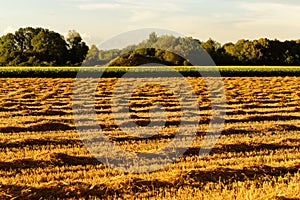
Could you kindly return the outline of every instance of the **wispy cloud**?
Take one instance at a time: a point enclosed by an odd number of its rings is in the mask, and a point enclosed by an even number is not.
[[[80,5],[78,5],[78,8],[83,9],[91,10],[116,9],[128,9],[128,11],[130,11],[135,10],[135,11],[139,10],[140,12],[152,10],[150,11],[160,11],[175,12],[184,11],[183,6],[175,3],[171,1],[159,2],[161,1],[141,1],[123,0],[119,0],[111,3],[107,3],[87,2],[83,3],[82,1]]]
[[[111,3],[85,3],[81,2],[78,6],[79,9],[86,10],[111,10],[122,11],[123,13],[127,13],[128,16],[127,21],[132,22],[136,22],[148,20],[155,20],[159,19],[168,14],[174,13],[179,14],[185,12],[186,10],[182,4],[177,3],[174,1],[165,1],[163,2],[155,0],[151,1],[144,1],[122,0],[117,0]]]
[[[294,11],[299,11],[300,7],[300,0],[297,4],[295,3],[284,2],[279,0],[277,1],[262,0],[262,1],[251,1],[240,2],[239,5],[243,8],[250,11],[263,12],[273,12],[273,14],[279,14],[288,10],[291,14]]]
[[[296,5],[300,5],[300,1],[298,0],[255,0],[251,2],[265,3],[278,4],[287,5],[291,5],[295,6]]]
[[[90,3],[86,4],[82,4],[77,7],[84,10],[91,10],[106,9],[104,10],[110,9],[114,10],[115,9],[119,9],[123,7],[125,7],[120,4],[116,3]]]
[[[9,26],[7,27],[3,30],[3,33],[4,35],[9,33],[13,33],[18,29],[11,26]]]
[[[248,16],[253,18],[256,22],[263,21],[269,22],[271,21],[274,23],[282,25],[286,23],[290,24],[294,21],[295,22],[299,20],[300,18],[300,3],[298,4],[293,4],[285,2],[285,3],[281,2],[280,0],[271,2],[272,1],[265,0],[264,1],[258,2],[244,2],[240,3],[240,5],[241,9],[245,10],[245,11]]]
[[[0,22],[0,29],[1,33],[14,32],[16,27],[35,26],[52,27],[64,33],[70,29],[75,29],[83,33],[90,33],[82,36],[93,43],[98,43],[107,38],[117,33],[134,29],[149,27],[155,27],[169,29],[204,40],[210,37],[220,41],[234,41],[241,38],[249,38],[268,37],[282,39],[286,39],[299,37],[300,27],[298,21],[300,18],[300,0],[191,0],[110,0],[60,0],[46,1],[42,4],[35,4],[28,9],[24,9],[28,3],[22,0],[6,1],[1,4]],[[36,17],[36,11],[41,13],[40,17]],[[34,0],[29,2],[31,3],[38,1]]]

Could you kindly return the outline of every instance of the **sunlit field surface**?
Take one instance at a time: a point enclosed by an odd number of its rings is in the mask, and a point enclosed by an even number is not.
[[[200,121],[196,139],[188,151],[174,163],[161,170],[152,173],[138,174],[124,173],[108,167],[95,159],[87,150],[82,143],[75,127],[72,111],[72,94],[74,78],[0,78],[0,199],[110,199],[115,198],[186,199],[288,199],[300,199],[300,77],[277,77],[223,77],[227,101],[225,126],[220,139],[208,156],[204,158],[199,157],[198,153],[208,126],[211,113],[210,108],[210,95],[202,78],[193,77],[187,78],[198,97],[200,112]],[[129,137],[114,125],[110,102],[114,86],[119,78],[101,78],[98,85],[95,106],[100,126],[105,130],[108,138],[125,150],[137,152],[154,151],[169,143],[176,133],[180,119],[180,105],[172,92],[160,87],[146,86],[135,92],[130,103],[132,118],[138,125],[146,125],[149,121],[149,109],[152,101],[160,101],[167,112],[167,122],[160,135],[147,139],[141,139]],[[176,82],[176,78],[169,77],[169,82]]]

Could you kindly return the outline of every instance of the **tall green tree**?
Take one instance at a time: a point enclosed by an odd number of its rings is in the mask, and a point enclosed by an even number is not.
[[[86,57],[83,63],[82,64],[82,65],[87,66],[93,66],[98,65],[99,61],[99,52],[98,48],[94,45],[92,45],[88,52]]]
[[[66,63],[67,53],[67,46],[66,42],[63,37],[59,34],[52,31],[46,30],[41,30],[38,34],[33,37],[32,42],[33,50],[34,54],[37,58],[37,59],[41,61],[41,65],[63,65]]]
[[[69,59],[68,63],[71,65],[76,66],[80,66],[84,60],[88,52],[89,48],[86,44],[82,39],[79,33],[74,30],[70,31],[69,31],[68,35],[67,40],[69,47]]]
[[[5,35],[0,38],[0,65],[3,66],[32,66],[39,65],[43,66],[68,65],[80,65],[86,55],[88,48],[81,38],[78,32],[72,31],[67,42],[63,36],[56,32],[41,28],[36,28],[28,27],[26,28],[21,28],[14,33],[15,34],[10,33]]]
[[[18,63],[19,56],[17,51],[17,47],[15,43],[15,38],[13,34],[10,33],[0,38],[0,65],[3,66],[8,65],[15,62]]]
[[[202,42],[201,45],[212,58],[216,63],[219,63],[221,58],[220,59],[221,55],[221,44],[214,40],[210,38],[205,42]]]

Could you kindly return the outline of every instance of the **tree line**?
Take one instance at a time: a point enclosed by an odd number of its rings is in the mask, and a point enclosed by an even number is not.
[[[227,43],[222,46],[218,43],[212,40],[211,39],[204,43],[202,45],[213,58],[217,65],[241,65],[274,66],[300,66],[300,40],[288,40],[283,42],[278,40],[271,40],[266,38],[262,38],[257,40],[249,40],[241,39],[235,43]]]
[[[171,52],[178,52],[185,57],[196,52],[197,53],[201,52],[201,49],[205,49],[216,63],[216,65],[223,66],[235,65],[250,66],[254,65],[261,66],[300,66],[300,40],[281,41],[277,40],[271,40],[266,38],[262,38],[257,40],[240,40],[235,43],[227,43],[223,45],[212,39],[202,42],[197,39],[189,37],[177,37],[166,35],[158,36],[154,33],[151,33],[148,39],[136,45],[132,45],[123,49],[99,50],[94,44],[90,49],[84,64],[88,66],[109,64],[110,65],[118,66],[125,65],[141,65],[147,62],[156,62],[161,64],[176,65],[190,65],[188,60],[183,61],[180,57],[176,56]],[[169,51],[162,52],[162,49],[166,49]],[[112,60],[114,62],[108,62]]]
[[[0,66],[80,66],[85,58],[89,49],[89,48],[86,44],[82,39],[79,33],[74,30],[69,31],[68,35],[66,39],[60,34],[50,30],[42,28],[36,28],[28,27],[19,29],[14,33],[9,33],[5,35],[0,38]]]
[[[82,39],[79,33],[73,30],[69,32],[66,38],[60,34],[47,29],[27,27],[28,28],[21,28],[14,33],[8,33],[0,38],[0,66],[81,66],[112,65],[116,66],[127,65],[142,65],[150,62],[168,65],[191,65],[188,60],[183,59],[200,52],[204,49],[208,52],[217,65],[221,66],[232,65],[245,65],[288,66],[300,66],[300,40],[292,40],[282,41],[263,38],[256,40],[240,40],[235,43],[227,43],[223,45],[212,39],[203,42],[197,39],[190,37],[178,37],[167,35],[157,36],[156,33],[151,33],[148,38],[138,44],[134,44],[121,49],[102,50],[93,45],[89,48]],[[171,52],[179,52],[181,56],[177,55]]]

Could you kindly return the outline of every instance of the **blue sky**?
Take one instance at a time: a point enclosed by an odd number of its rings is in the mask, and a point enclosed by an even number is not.
[[[190,36],[200,39],[202,41],[212,38],[223,43],[226,42],[235,42],[240,38],[254,39],[264,37],[272,39],[276,38],[281,40],[292,39],[300,39],[300,0],[163,0],[112,0],[31,0],[16,0],[6,1],[2,0],[0,8],[0,35],[10,32],[14,32],[17,28],[30,26],[37,27],[45,27],[65,35],[69,30],[74,29],[80,32],[85,41],[89,44],[98,44],[114,35],[124,32],[136,29],[153,27],[158,28],[169,29]]]

